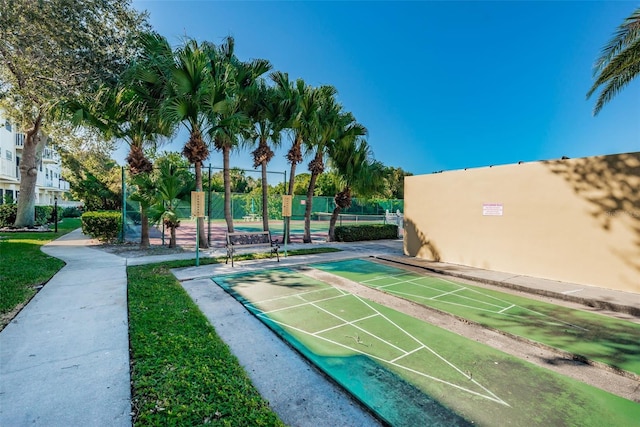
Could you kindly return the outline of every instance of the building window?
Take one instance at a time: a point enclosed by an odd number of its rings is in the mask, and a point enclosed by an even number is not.
[[[7,150],[5,150],[6,159],[10,161],[12,160],[13,156],[11,151]]]
[[[7,131],[11,132],[12,130],[11,124],[8,119],[7,121],[6,119],[5,123],[5,127]]]

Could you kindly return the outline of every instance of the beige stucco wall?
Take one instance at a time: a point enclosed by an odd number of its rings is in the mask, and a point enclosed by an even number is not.
[[[405,177],[405,228],[404,247],[406,255],[499,271],[640,293],[640,152],[624,154],[490,167]],[[502,215],[482,215],[485,204],[501,205]]]

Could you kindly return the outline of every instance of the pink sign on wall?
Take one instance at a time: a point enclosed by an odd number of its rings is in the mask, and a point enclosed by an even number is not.
[[[503,216],[503,204],[501,203],[483,203],[482,208],[482,212],[483,216]]]

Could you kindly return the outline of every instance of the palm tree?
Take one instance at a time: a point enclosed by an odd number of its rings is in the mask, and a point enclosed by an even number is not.
[[[201,44],[192,39],[188,39],[174,51],[164,37],[156,33],[150,33],[144,40],[137,76],[141,81],[157,85],[162,88],[163,103],[160,108],[160,114],[169,124],[183,124],[189,133],[189,138],[184,147],[182,153],[190,163],[194,164],[196,181],[195,186],[197,191],[202,191],[202,163],[209,157],[209,148],[204,139],[210,125],[205,112],[212,88],[211,59],[215,54],[215,46],[207,42]],[[199,238],[200,247],[204,248],[208,247],[203,218],[198,218]]]
[[[280,112],[280,107],[277,101],[276,93],[274,88],[268,86],[264,80],[258,80],[247,92],[250,102],[248,106],[248,114],[253,124],[252,134],[254,142],[257,142],[257,147],[252,151],[254,168],[261,166],[262,204],[263,231],[269,231],[267,167],[269,161],[273,158],[274,154],[272,147],[277,147],[280,142],[280,133],[284,124]]]
[[[366,197],[383,191],[385,183],[384,176],[384,165],[380,162],[374,160],[370,148],[365,140],[353,133],[345,132],[341,138],[329,146],[329,158],[343,185],[342,190],[337,193],[334,198],[336,205],[331,216],[328,234],[328,241],[335,241],[335,226],[341,210],[350,208],[352,200],[352,190],[362,197]]]
[[[298,79],[294,82],[290,82],[287,73],[278,72],[271,73],[271,78],[276,84],[277,96],[285,122],[283,126],[291,131],[292,144],[286,155],[287,160],[290,165],[290,180],[286,194],[293,196],[297,165],[303,161],[303,142],[310,140],[316,123],[318,110],[319,91],[305,84],[302,79]],[[284,238],[290,244],[290,217],[285,217],[285,233]]]
[[[163,222],[165,226],[170,232],[170,238],[169,247],[172,248],[176,247],[176,228],[180,226],[180,221],[176,209],[179,203],[184,196],[188,195],[193,183],[191,182],[189,173],[183,168],[177,167],[171,156],[168,156],[158,162],[158,168],[152,183],[149,186],[149,190],[155,189],[155,193],[149,192],[149,194],[154,194],[153,201],[150,208],[150,218],[155,223]]]
[[[210,136],[214,143],[214,148],[223,154],[224,214],[228,232],[234,232],[231,204],[230,152],[237,147],[248,137],[252,123],[244,110],[247,105],[248,92],[253,88],[259,76],[267,72],[272,67],[267,60],[257,59],[250,62],[243,62],[237,59],[234,54],[234,38],[228,37],[225,42],[217,50],[218,55],[212,67],[212,76],[216,90],[212,92],[208,103],[210,118],[213,125],[210,129]]]
[[[614,36],[604,48],[594,66],[594,77],[597,79],[587,94],[588,99],[599,87],[604,86],[597,100],[593,112],[594,116],[598,114],[604,105],[608,102],[636,77],[640,74],[640,8],[638,8],[620,25]]]
[[[330,143],[336,131],[339,127],[339,118],[343,107],[335,101],[335,96],[337,92],[333,86],[323,86],[318,89],[319,105],[317,112],[310,128],[309,137],[305,143],[311,151],[315,152],[313,158],[308,165],[308,169],[311,173],[307,194],[305,209],[303,243],[311,243],[310,223],[313,198],[316,183],[318,176],[324,172],[324,158],[326,154],[327,143]]]

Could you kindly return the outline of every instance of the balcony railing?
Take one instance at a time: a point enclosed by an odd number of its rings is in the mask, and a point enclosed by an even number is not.
[[[49,148],[45,148],[43,151],[42,155],[42,159],[44,163],[58,163],[59,161],[59,157],[55,151]]]
[[[24,146],[24,142],[26,137],[26,135],[22,133],[16,133],[15,136],[15,146],[21,148]]]

